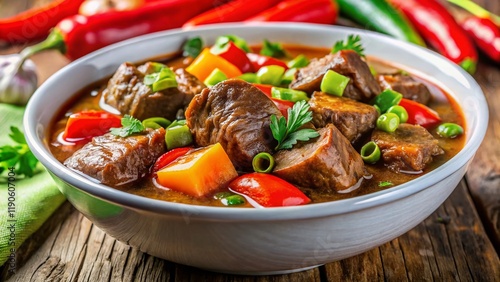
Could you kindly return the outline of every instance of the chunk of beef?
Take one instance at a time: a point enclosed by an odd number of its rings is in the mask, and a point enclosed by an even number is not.
[[[375,127],[378,116],[377,110],[372,106],[349,98],[339,97],[327,94],[323,92],[314,92],[311,99],[309,101],[313,115],[313,124],[318,128],[323,127],[332,122],[350,142],[354,143],[364,135],[369,132]]]
[[[117,109],[123,114],[129,114],[140,120],[152,117],[164,117],[168,119],[175,119],[178,111],[188,105],[195,93],[204,87],[203,83],[193,76],[188,73],[184,70],[178,70],[175,72],[178,83],[178,87],[168,88],[158,92],[152,92],[151,88],[143,83],[144,76],[153,71],[150,62],[137,67],[129,63],[123,63],[118,69],[113,76],[108,82],[107,88],[103,91],[103,96],[105,103]]]
[[[290,182],[303,187],[308,187],[328,192],[337,192],[348,189],[356,185],[365,174],[364,164],[362,158],[349,142],[334,125],[329,124],[325,127],[318,130],[320,136],[306,143],[300,143],[289,150],[281,150],[274,155],[276,166],[273,173],[282,178]]]
[[[196,145],[205,146],[219,142],[223,147],[236,168],[241,171],[251,170],[253,157],[260,152],[267,152],[272,153],[273,149],[276,144],[269,127],[271,115],[282,116],[279,110],[269,98],[260,90],[251,84],[239,79],[230,79],[217,84],[210,89],[206,88],[192,100],[186,111],[186,119],[193,135]]]
[[[399,73],[393,74],[378,74],[376,78],[379,84],[382,89],[391,89],[396,91],[402,94],[404,98],[413,100],[423,104],[428,104],[432,96],[429,90],[425,84],[416,80],[412,76]]]
[[[328,70],[332,70],[350,78],[350,81],[345,89],[343,96],[357,100],[367,102],[380,93],[380,88],[378,84],[365,61],[355,52],[351,50],[344,50],[333,54],[329,54],[322,58],[318,59],[313,59],[308,66],[300,69],[296,74],[294,79],[290,85],[290,88],[304,91],[311,95],[315,91],[320,91],[320,87],[323,76]]]
[[[94,138],[71,156],[63,163],[68,167],[81,172],[107,185],[114,186],[129,183],[138,180],[147,174],[151,165],[155,162],[158,157],[166,151],[164,137],[166,131],[162,128],[154,130],[149,128],[142,134],[133,135],[125,138],[116,136],[109,133]]]
[[[443,149],[439,147],[438,142],[424,127],[404,123],[399,125],[398,129],[393,133],[389,133],[379,130],[374,130],[371,138],[380,148],[384,162],[388,167],[394,171],[398,172],[402,170],[413,171],[420,171],[424,169],[426,165],[432,162],[433,157],[444,153]]]

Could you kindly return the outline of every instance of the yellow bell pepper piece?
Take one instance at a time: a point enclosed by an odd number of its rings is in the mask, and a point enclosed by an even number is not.
[[[205,48],[194,60],[186,69],[190,73],[198,78],[199,80],[204,81],[210,75],[213,70],[217,68],[225,74],[229,78],[240,76],[242,74],[240,70],[234,65],[225,59],[217,55],[211,53],[209,48]]]
[[[232,180],[238,176],[237,172],[225,151],[219,143],[196,150],[191,151],[157,172],[157,182],[163,186],[196,197],[201,197],[224,187]]]

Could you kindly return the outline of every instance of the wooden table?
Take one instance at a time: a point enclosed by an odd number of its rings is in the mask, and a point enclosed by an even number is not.
[[[475,78],[481,86],[489,103],[490,121],[486,137],[467,174],[447,201],[421,224],[395,240],[363,254],[306,271],[287,275],[265,276],[240,276],[219,274],[177,264],[148,255],[115,240],[95,226],[68,203],[64,203],[46,223],[22,245],[17,254],[18,264],[17,274],[10,277],[6,267],[0,268],[0,280],[23,281],[230,281],[378,281],[382,280],[397,281],[431,280],[448,281],[500,281],[500,263],[498,254],[500,250],[500,150],[497,146],[500,139],[500,67],[482,57]],[[47,52],[31,57],[37,65],[41,82],[69,62],[57,52]],[[9,15],[43,1],[24,0],[8,1],[0,1],[0,16]],[[491,11],[500,14],[500,1],[474,0]],[[3,46],[0,50],[2,54],[17,52],[23,46]]]

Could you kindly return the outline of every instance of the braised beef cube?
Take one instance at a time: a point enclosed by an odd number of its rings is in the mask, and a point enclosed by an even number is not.
[[[136,68],[133,64],[127,63],[123,63],[118,69],[108,83],[107,88],[103,91],[103,95],[105,103],[117,109],[123,114],[129,114],[140,120],[152,117],[164,117],[171,120],[175,119],[178,111],[188,105],[194,94],[203,84],[193,76],[185,71],[176,71],[176,76],[179,86],[165,89],[161,91],[153,93],[150,87],[143,83],[144,76],[152,72],[153,70],[149,62]]]
[[[413,100],[423,104],[428,104],[432,96],[429,90],[425,84],[416,80],[412,76],[399,73],[394,74],[380,74],[376,76],[380,86],[383,89],[391,89],[396,91],[402,94],[404,98]]]
[[[371,138],[379,147],[381,151],[384,163],[392,170],[398,172],[402,170],[407,171],[420,171],[424,169],[426,165],[432,162],[434,156],[440,155],[445,152],[439,147],[438,142],[424,127],[404,123],[399,125],[398,129],[394,133],[389,133],[375,129]]]
[[[206,88],[200,94],[195,96],[186,110],[186,117],[187,123],[194,137],[195,143],[200,146],[206,146],[219,142],[225,150],[238,171],[248,171],[252,169],[252,159],[257,153],[264,152],[272,153],[276,145],[270,129],[270,117],[275,114],[278,118],[282,116],[279,110],[272,101],[260,90],[251,84],[239,79],[229,79],[217,84],[210,89]]]
[[[311,99],[309,101],[313,115],[313,124],[319,128],[323,127],[332,122],[351,143],[354,143],[366,134],[370,132],[375,127],[378,116],[378,112],[373,106],[348,98],[335,96],[322,92],[314,92]]]
[[[295,78],[290,85],[290,88],[304,91],[311,95],[315,91],[320,91],[320,86],[324,75],[329,69],[350,78],[350,80],[344,91],[343,96],[357,100],[367,102],[380,93],[380,88],[374,77],[371,73],[369,67],[357,53],[351,50],[343,50],[333,54],[329,54],[322,58],[318,59],[312,59],[308,66],[299,69],[296,73]]]
[[[276,166],[273,172],[276,175],[294,184],[303,187],[308,187],[327,192],[337,192],[351,188],[357,187],[358,183],[365,173],[364,164],[362,158],[349,142],[334,125],[328,124],[327,126],[318,130],[320,136],[306,143],[299,143],[289,150],[281,150],[274,155]]]
[[[138,134],[127,137],[119,137],[109,133],[94,138],[71,156],[63,163],[68,167],[94,178],[106,185],[114,186],[133,182],[138,180],[145,176],[158,157],[166,151],[164,137],[166,131],[162,128],[154,130],[149,128],[142,134]]]

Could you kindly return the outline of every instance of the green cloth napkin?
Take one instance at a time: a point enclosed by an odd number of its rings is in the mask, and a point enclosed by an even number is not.
[[[61,194],[51,177],[45,170],[40,163],[37,168],[37,173],[32,178],[16,177],[16,180],[12,182],[15,186],[15,199],[11,199],[15,206],[15,210],[11,210],[14,217],[10,217],[8,208],[9,200],[8,181],[4,177],[0,177],[0,266],[4,264],[17,250],[24,241],[40,227],[61,204],[65,201],[65,197]],[[15,144],[8,135],[11,126],[16,126],[24,132],[22,123],[24,111],[24,107],[18,107],[0,103],[0,146]]]

